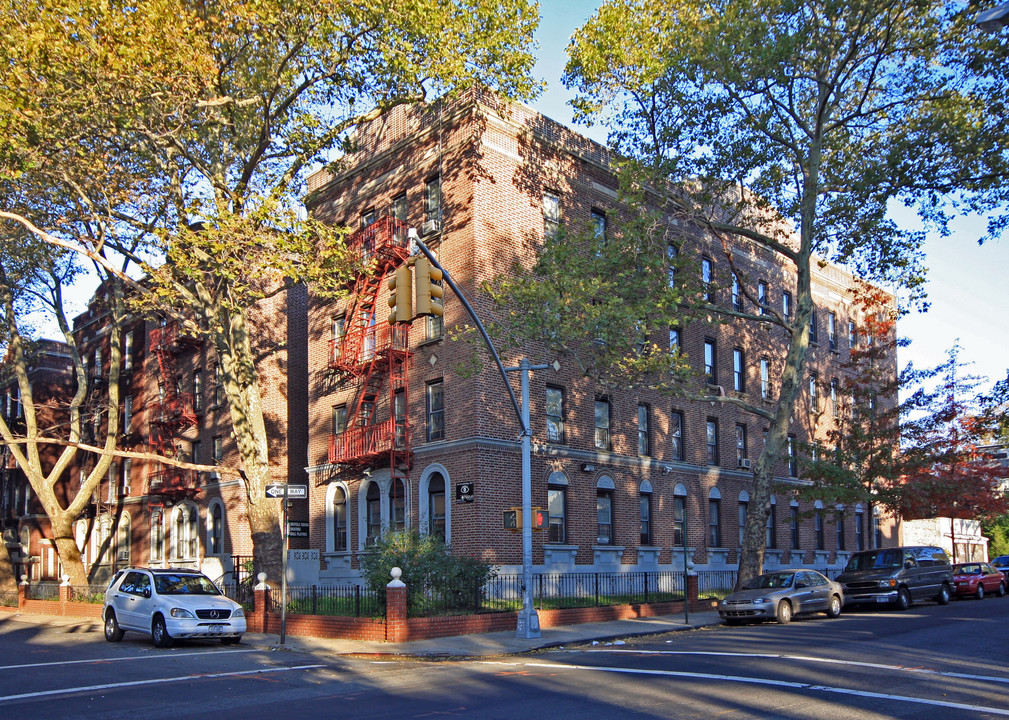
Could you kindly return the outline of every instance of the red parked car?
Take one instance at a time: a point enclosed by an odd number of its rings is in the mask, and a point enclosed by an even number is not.
[[[954,592],[956,596],[973,596],[981,600],[987,593],[994,593],[1000,597],[1006,594],[1006,579],[998,569],[989,563],[981,562],[957,564],[953,566]]]

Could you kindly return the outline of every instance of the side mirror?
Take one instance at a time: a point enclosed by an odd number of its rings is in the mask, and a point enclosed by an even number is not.
[[[906,560],[904,564],[905,569],[910,569],[914,567],[914,563],[910,560]]]
[[[798,581],[795,586],[797,590],[798,589],[806,588],[809,585],[804,581]]]
[[[150,588],[148,587],[149,588],[145,588],[143,592],[143,596],[148,599],[152,596],[152,592]]]

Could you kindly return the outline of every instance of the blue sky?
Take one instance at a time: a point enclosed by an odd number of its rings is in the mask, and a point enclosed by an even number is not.
[[[897,332],[911,340],[910,346],[902,351],[899,361],[903,365],[910,361],[917,367],[935,366],[945,359],[947,351],[958,341],[961,347],[960,360],[970,364],[966,371],[988,378],[989,384],[1005,377],[1009,366],[1009,313],[1005,307],[1009,294],[1009,237],[980,246],[975,242],[984,229],[984,218],[970,217],[957,220],[949,237],[930,237],[926,244],[930,309],[925,313],[912,313],[901,320]],[[538,32],[539,48],[536,75],[547,83],[546,91],[532,106],[543,114],[599,141],[605,141],[605,130],[599,127],[587,128],[573,124],[571,109],[566,103],[572,96],[561,83],[570,35],[600,6],[599,0],[540,0],[542,21]],[[905,221],[915,222],[912,215]]]

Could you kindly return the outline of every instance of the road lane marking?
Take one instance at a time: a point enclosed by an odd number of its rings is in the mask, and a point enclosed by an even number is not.
[[[848,695],[862,697],[913,703],[976,712],[983,712],[1003,716],[1009,716],[1009,709],[997,708],[938,700],[844,688],[798,682],[728,675],[677,671],[571,665],[547,663],[513,663],[485,661],[483,664],[520,665],[550,669],[561,669],[606,672],[622,674],[634,674],[743,683]]]
[[[200,673],[168,678],[153,678],[134,681],[59,689],[5,696],[0,696],[0,704],[17,700],[32,699],[84,692],[90,692],[153,684],[161,684],[202,679],[211,679],[314,669],[325,667],[324,664],[274,668],[264,668],[251,670],[214,673]]]
[[[770,653],[745,653],[718,651],[681,651],[610,649],[592,649],[584,652],[595,653],[612,653],[705,656],[793,660],[829,664],[834,664],[879,669],[973,680],[986,681],[1009,684],[1009,677],[990,676],[937,670],[932,668],[917,667],[817,657],[811,656]]]
[[[235,654],[260,652],[255,648],[235,650],[176,653],[152,654],[137,656],[101,658],[45,662],[0,666],[0,670],[17,670],[29,668],[81,664],[102,664],[114,662],[153,659],[168,659],[200,655],[210,655],[217,657],[228,654]]]

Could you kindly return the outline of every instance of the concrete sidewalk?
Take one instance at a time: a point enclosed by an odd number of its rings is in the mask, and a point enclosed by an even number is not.
[[[655,617],[582,624],[542,629],[540,638],[532,639],[517,638],[514,631],[467,635],[396,643],[376,642],[288,635],[282,645],[278,634],[245,633],[242,645],[266,648],[300,650],[338,655],[375,655],[437,658],[490,656],[516,654],[541,649],[596,641],[601,643],[618,641],[627,638],[685,630],[721,624],[717,612],[690,613],[689,624],[685,623],[683,614]],[[102,634],[102,623],[96,619],[81,619],[13,612],[0,614],[0,620],[7,618],[13,621],[44,625],[58,632],[77,634]]]

